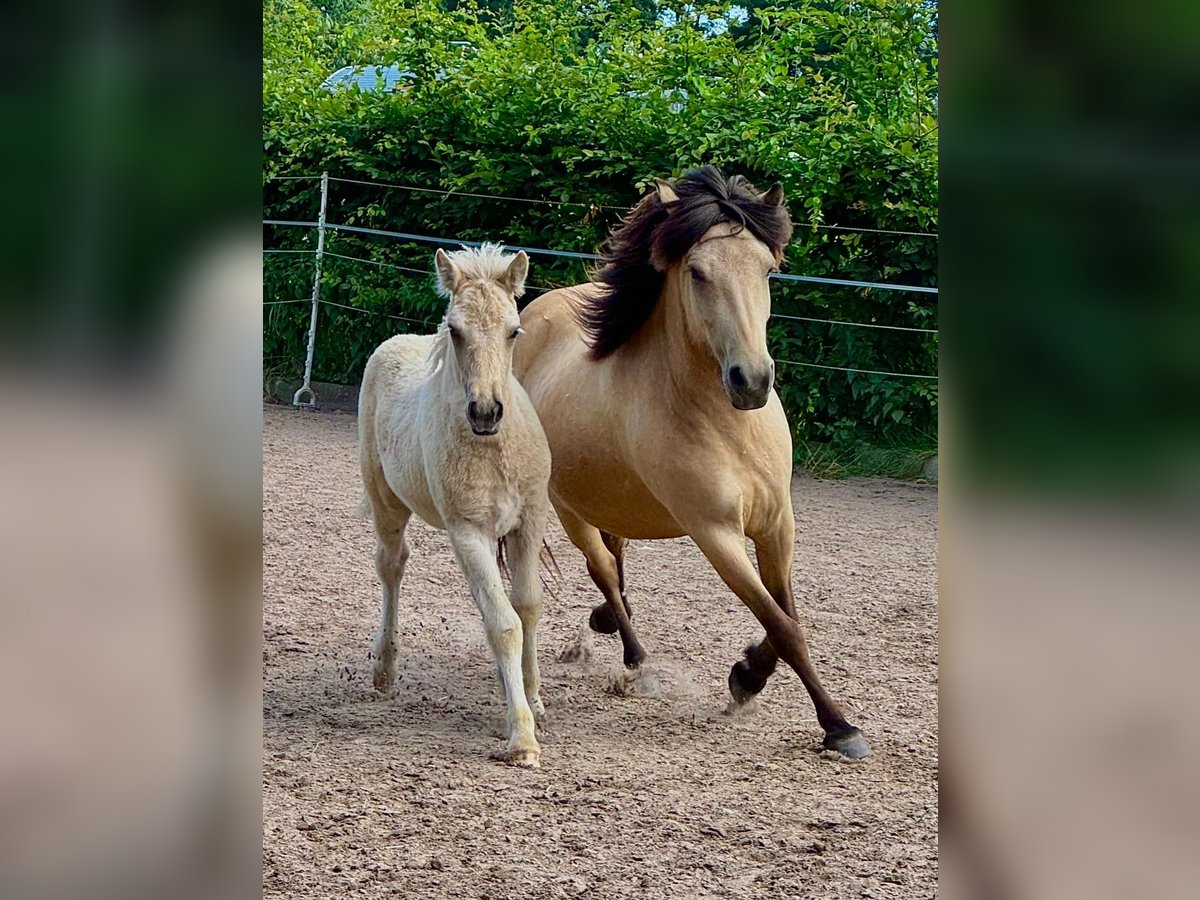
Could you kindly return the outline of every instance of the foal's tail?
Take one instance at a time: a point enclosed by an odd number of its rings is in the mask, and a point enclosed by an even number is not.
[[[539,577],[544,590],[550,594],[551,598],[557,600],[559,596],[557,588],[564,580],[561,570],[547,541],[543,538],[542,547],[539,553]],[[498,541],[497,548],[497,563],[506,580],[512,585],[511,572],[508,567],[505,549],[506,545],[505,538],[501,537]],[[553,573],[553,579],[547,577]]]

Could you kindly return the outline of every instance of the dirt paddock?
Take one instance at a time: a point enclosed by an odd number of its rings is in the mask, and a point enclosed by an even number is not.
[[[409,532],[413,553],[400,595],[398,687],[387,699],[373,694],[367,652],[379,611],[371,524],[360,517],[354,416],[264,408],[264,894],[271,897],[559,898],[933,897],[937,890],[937,701],[936,488],[883,480],[821,481],[799,476],[792,483],[798,526],[795,584],[799,615],[823,680],[873,745],[873,756],[854,763],[820,752],[821,731],[799,679],[783,665],[750,711],[726,716],[728,670],[746,644],[761,637],[758,625],[688,540],[633,543],[627,561],[630,602],[650,659],[638,680],[623,678],[618,638],[596,635],[582,661],[560,662],[561,651],[588,647],[583,624],[599,596],[556,520],[548,536],[565,580],[547,601],[540,632],[545,722],[540,770],[511,769],[486,758],[502,741],[504,713],[495,670],[479,618],[443,535],[414,520]]]

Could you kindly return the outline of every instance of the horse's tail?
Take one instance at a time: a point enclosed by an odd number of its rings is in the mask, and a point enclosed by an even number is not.
[[[373,511],[372,506],[365,492],[361,494],[359,502],[356,508],[356,514],[361,518],[369,519],[373,518]]]
[[[539,553],[539,576],[544,590],[550,594],[551,598],[557,600],[559,596],[557,588],[563,581],[563,576],[548,542],[543,538],[542,547]],[[511,586],[511,572],[507,563],[505,538],[501,537],[497,544],[497,563],[503,575]],[[552,573],[553,579],[549,577]]]
[[[542,548],[539,554],[540,573],[549,573],[552,565],[555,582],[554,585],[548,585],[544,574],[542,575],[543,585],[553,598],[557,599],[558,595],[555,586],[563,583],[564,578],[556,559],[547,541],[543,537]]]

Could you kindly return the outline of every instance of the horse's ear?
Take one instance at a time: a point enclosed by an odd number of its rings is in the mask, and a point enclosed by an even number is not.
[[[781,206],[783,198],[783,188],[780,182],[776,182],[768,191],[761,195],[760,202],[769,206]]]
[[[655,181],[658,198],[661,203],[666,207],[678,202],[679,198],[673,187],[668,181],[656,178]]]
[[[529,263],[528,257],[524,251],[519,251],[512,259],[503,278],[503,283],[516,298],[522,296],[525,290],[525,280],[528,273]]]
[[[452,296],[459,279],[459,272],[448,254],[443,249],[438,248],[435,255],[435,265],[437,276],[439,292],[448,298]]]

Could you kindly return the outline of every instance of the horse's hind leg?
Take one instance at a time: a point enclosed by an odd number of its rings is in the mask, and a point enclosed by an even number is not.
[[[376,690],[385,693],[390,691],[395,682],[397,649],[395,636],[399,588],[410,553],[405,531],[412,513],[394,497],[386,498],[369,493],[377,539],[376,558],[376,570],[382,586],[381,622],[373,642],[371,654],[373,661],[373,683]]]
[[[627,596],[623,562],[628,539],[601,531],[601,537],[605,546],[613,556],[616,563],[619,591],[622,603],[628,617],[632,619],[632,611]],[[593,608],[589,618],[589,627],[598,633],[613,634],[618,632],[619,624],[607,600]]]
[[[571,541],[584,554],[589,575],[605,597],[622,639],[624,665],[629,668],[637,668],[647,656],[633,629],[628,612],[621,596],[621,581],[615,556],[606,546],[601,532],[568,510],[561,507],[556,507],[561,524]]]

